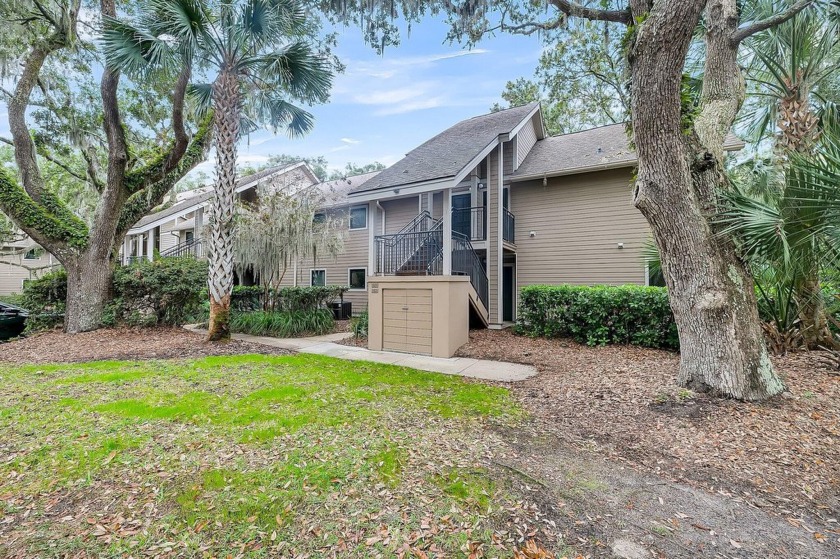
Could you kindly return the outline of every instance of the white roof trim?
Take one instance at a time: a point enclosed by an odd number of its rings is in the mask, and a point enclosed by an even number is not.
[[[471,173],[473,169],[481,163],[497,146],[502,141],[501,136],[499,136],[491,142],[476,156],[455,176],[454,181],[455,185],[459,184],[464,178]]]
[[[535,114],[539,112],[541,116],[541,105],[538,103],[535,107],[508,135],[511,138],[517,135],[520,130],[529,122]],[[538,139],[539,138],[540,134],[537,134]]]
[[[348,205],[352,205],[359,202],[363,202],[405,197],[411,195],[448,189],[457,185],[459,181],[455,182],[452,177],[447,178],[413,184],[414,185],[397,186],[364,192],[356,193],[358,194],[350,193],[348,196]],[[399,193],[394,192],[395,188]]]
[[[521,182],[535,180],[541,180],[545,178],[587,173],[629,167],[635,167],[638,163],[636,159],[623,161],[599,165],[589,165],[566,169],[555,172],[534,174],[530,175],[514,176],[507,176],[505,182]]]
[[[126,235],[134,235],[143,233],[165,223],[174,220],[194,211],[201,207],[206,207],[213,198],[185,207],[185,209],[177,213],[166,216],[153,221],[141,227],[131,228]],[[289,172],[302,166],[306,167],[311,178],[317,179],[308,167],[306,163],[301,161],[290,166],[283,167],[253,182],[247,183],[236,188],[235,192],[240,193],[251,188],[255,187],[264,181],[279,174]],[[181,202],[180,203],[188,201],[188,199]]]

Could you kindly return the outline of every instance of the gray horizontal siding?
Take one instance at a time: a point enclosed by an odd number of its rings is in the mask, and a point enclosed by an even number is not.
[[[334,258],[327,256],[321,256],[317,260],[309,259],[299,262],[297,269],[297,286],[310,286],[310,269],[325,269],[327,285],[348,286],[348,272],[350,268],[368,268],[368,255],[369,229],[359,230],[349,230],[349,220],[347,209],[335,209],[328,212],[330,218],[340,220],[345,226],[343,251]],[[367,290],[350,290],[345,295],[344,300],[352,303],[354,315],[367,309]],[[294,270],[291,266],[280,285],[285,286],[291,286],[295,284],[295,277]],[[374,226],[373,216],[369,216],[368,227]],[[378,222],[376,226],[377,235],[379,230]],[[417,201],[415,197],[414,202],[416,207]]]
[[[540,181],[513,184],[511,198],[511,208],[516,218],[517,264],[518,287],[534,284],[645,284],[645,270],[642,249],[649,236],[649,228],[644,218],[632,204],[631,173],[626,169],[549,179],[547,187]],[[529,232],[534,230],[537,236],[530,238]],[[624,243],[624,249],[618,249],[618,243]]]
[[[385,201],[381,202],[381,205],[385,211],[385,229],[387,234],[391,234],[399,232],[402,228],[413,220],[419,214],[419,200],[417,196],[402,199]],[[377,228],[377,234],[381,230]]]

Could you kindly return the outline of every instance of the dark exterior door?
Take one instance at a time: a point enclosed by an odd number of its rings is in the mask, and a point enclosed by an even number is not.
[[[471,205],[471,194],[459,194],[452,196],[452,227],[453,231],[460,233],[471,239],[471,213],[470,209]]]
[[[513,266],[503,266],[503,321],[510,322],[514,320],[515,279],[514,268]]]

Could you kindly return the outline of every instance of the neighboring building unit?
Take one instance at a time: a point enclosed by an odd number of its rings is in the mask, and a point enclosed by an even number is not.
[[[16,239],[5,243],[0,243],[0,295],[4,295],[20,293],[26,281],[36,279],[58,266],[58,261],[49,253],[36,244],[28,237],[21,233]]]
[[[176,200],[174,204],[144,217],[127,232],[121,252],[121,260],[125,263],[141,258],[152,260],[156,253],[162,256],[204,256],[203,235],[213,194],[212,188],[202,188],[187,194],[193,194]],[[256,201],[258,187],[263,186],[294,191],[316,184],[319,180],[305,163],[298,162],[292,164],[270,168],[237,180],[236,191],[241,200]]]

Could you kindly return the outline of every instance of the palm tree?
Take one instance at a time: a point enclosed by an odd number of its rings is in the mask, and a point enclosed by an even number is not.
[[[819,137],[822,120],[835,117],[840,95],[840,74],[836,71],[840,63],[840,20],[829,15],[825,7],[803,12],[797,17],[755,36],[747,43],[748,69],[746,76],[751,90],[739,119],[745,125],[753,141],[760,142],[772,136],[778,153],[783,156],[791,152],[806,152]],[[776,13],[785,0],[755,0],[746,7],[764,16]]]
[[[234,271],[233,256],[233,234],[237,149],[239,138],[263,124],[286,129],[290,136],[299,136],[311,130],[314,121],[311,114],[292,104],[289,100],[310,104],[327,101],[332,79],[330,63],[306,40],[311,29],[297,0],[224,0],[213,4],[200,0],[149,0],[140,9],[139,26],[129,26],[109,21],[105,39],[110,58],[128,72],[152,67],[163,69],[186,61],[216,77],[211,84],[197,85],[191,89],[200,106],[213,108],[216,142],[215,181],[210,223],[208,288],[210,293],[209,340],[229,339],[229,313]]]
[[[775,205],[774,212],[790,220],[792,213],[810,211],[799,207],[784,189],[799,182],[802,177],[785,177],[792,154],[807,154],[815,149],[825,128],[836,124],[838,103],[840,99],[840,25],[824,8],[804,12],[799,16],[756,36],[748,44],[750,61],[747,77],[752,87],[740,119],[756,144],[772,138],[774,158],[766,168],[766,173],[753,174],[753,185],[761,185],[755,207],[749,208],[750,202],[745,198],[737,198],[738,203],[746,204],[742,213],[730,214],[727,220],[741,214],[747,220],[743,225],[746,231],[756,224],[747,216],[757,217],[756,209],[768,210]],[[783,264],[796,264],[795,294],[800,311],[800,324],[805,343],[811,347],[832,343],[833,339],[829,330],[820,283],[820,272],[823,268],[822,254],[802,242],[797,244],[796,258]],[[786,2],[777,0],[757,0],[746,7],[760,13],[771,14]],[[786,267],[782,274],[789,279],[794,271]],[[802,215],[794,221],[801,224],[807,217]],[[766,251],[773,252],[777,247],[769,246]]]
[[[753,268],[765,303],[783,310],[777,305],[796,298],[802,339],[810,345],[834,346],[834,339],[828,327],[820,285],[811,283],[821,270],[837,268],[840,263],[840,137],[832,127],[823,132],[819,142],[808,152],[791,154],[787,168],[770,167],[753,171],[754,181],[773,182],[762,175],[769,174],[782,178],[784,185],[777,189],[757,189],[748,182],[733,181],[735,189],[727,194],[729,209],[720,217],[724,227],[722,234],[732,234],[740,241],[742,251]],[[792,326],[791,316],[784,312],[787,327]],[[807,325],[820,327],[818,331],[809,331]]]

